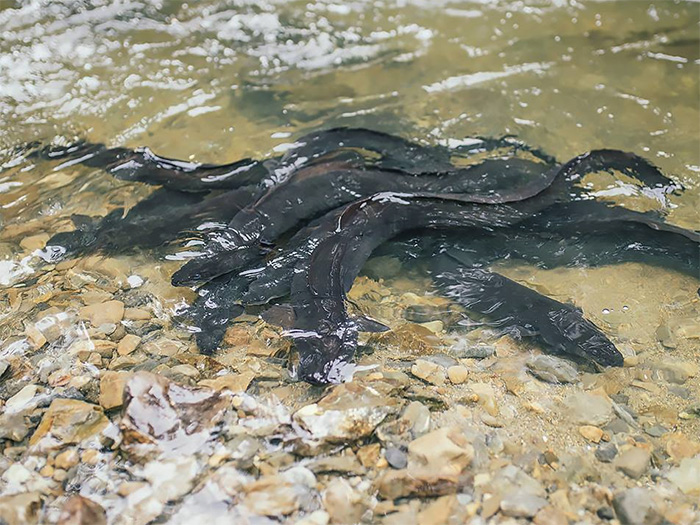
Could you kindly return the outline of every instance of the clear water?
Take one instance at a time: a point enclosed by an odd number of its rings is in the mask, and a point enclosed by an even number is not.
[[[458,144],[463,137],[511,135],[562,160],[595,148],[629,149],[647,158],[685,187],[684,193],[670,197],[667,220],[685,228],[700,230],[700,3],[696,1],[478,0],[398,0],[333,2],[324,0],[84,1],[0,1],[0,357],[29,355],[24,324],[33,322],[40,310],[73,311],[83,305],[79,294],[93,302],[105,299],[127,281],[158,300],[156,314],[165,325],[171,314],[195,296],[191,290],[171,287],[169,277],[183,263],[165,258],[182,247],[110,258],[88,257],[47,272],[31,252],[52,234],[73,229],[71,214],[104,215],[115,208],[133,206],[153,188],[118,181],[99,171],[76,166],[55,170],[53,165],[17,161],[16,148],[34,141],[63,143],[79,138],[115,146],[147,146],[164,156],[215,163],[276,154],[301,134],[326,126],[366,126],[427,143]],[[545,270],[523,263],[503,261],[495,264],[501,272],[558,300],[574,302],[627,353],[636,352],[646,368],[609,371],[594,380],[632,395],[631,405],[651,425],[659,405],[677,414],[700,398],[700,382],[696,376],[686,383],[687,397],[673,396],[665,386],[649,394],[629,385],[635,377],[650,389],[651,370],[668,359],[700,362],[700,312],[698,278],[639,263],[600,267]],[[378,285],[360,279],[351,296],[377,318],[393,324],[403,320],[394,307],[411,294],[430,292],[430,282],[421,267]],[[659,204],[599,174],[585,180],[604,197],[643,211]],[[700,419],[676,420],[666,425],[697,437]],[[675,349],[664,349],[659,340],[660,325],[674,332]],[[75,358],[50,349],[52,360],[68,369]],[[180,348],[195,351],[188,333],[180,334]],[[67,344],[83,335],[79,329],[68,327]],[[380,350],[366,363],[398,356]],[[552,442],[570,443],[569,436],[552,431]],[[240,337],[262,354],[267,348]],[[228,367],[239,356],[222,357]],[[518,355],[504,347],[498,356]],[[400,298],[382,303],[375,298]]]

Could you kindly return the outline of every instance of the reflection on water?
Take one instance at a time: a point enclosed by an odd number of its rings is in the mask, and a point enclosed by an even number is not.
[[[669,222],[700,231],[700,74],[699,4],[694,1],[479,0],[313,1],[55,1],[32,0],[0,3],[0,151],[0,285],[8,292],[0,300],[0,358],[27,354],[37,335],[26,328],[45,310],[52,316],[138,288],[138,298],[126,306],[133,316],[148,303],[163,327],[194,293],[169,286],[169,276],[181,265],[172,254],[197,250],[197,239],[179,247],[110,257],[84,257],[46,272],[35,254],[55,232],[74,230],[73,216],[104,216],[119,208],[130,209],[153,191],[148,186],[116,180],[101,172],[76,165],[62,167],[23,158],[23,148],[31,142],[66,144],[78,137],[112,146],[147,146],[160,154],[186,160],[221,163],[241,158],[273,156],[287,150],[292,139],[322,127],[346,126],[374,128],[430,144],[460,146],[466,137],[510,135],[561,160],[598,147],[629,150],[645,156],[686,189],[666,202]],[[636,362],[658,363],[666,359],[697,363],[700,357],[698,278],[658,257],[587,268],[575,256],[558,265],[543,264],[524,241],[523,256],[490,261],[499,272],[562,302],[574,302]],[[365,269],[372,282],[360,279],[351,297],[373,315],[392,325],[401,322],[410,297],[432,293],[419,262],[395,261],[388,251]],[[620,178],[595,173],[583,181],[592,194],[639,211],[662,208],[663,203]],[[640,410],[662,403],[679,410],[700,395],[696,377],[684,386],[683,397],[661,389],[635,406]],[[48,340],[52,356],[98,333]],[[440,344],[450,345],[449,320],[443,314],[438,328],[424,315],[419,321],[438,331]],[[501,334],[482,326],[466,335],[476,343],[492,344]],[[580,243],[548,239],[550,253],[579,253]],[[392,359],[403,349],[377,344],[377,359]],[[585,249],[594,255],[610,246],[588,237]],[[698,420],[682,421],[684,433],[698,435]],[[176,333],[178,352],[192,344],[187,333]],[[649,391],[650,378],[639,372],[635,378]],[[160,356],[176,352],[158,339]],[[405,336],[413,344],[435,333]],[[498,354],[510,356],[507,344]]]

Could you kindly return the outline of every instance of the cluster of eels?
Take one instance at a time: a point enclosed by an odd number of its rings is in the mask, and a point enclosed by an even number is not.
[[[291,368],[299,379],[319,384],[343,381],[352,372],[359,331],[383,331],[389,328],[370,318],[349,315],[345,297],[369,256],[388,240],[403,244],[405,257],[426,257],[437,288],[465,309],[522,335],[537,337],[544,350],[603,366],[620,366],[624,358],[607,336],[575,306],[557,302],[488,269],[490,263],[502,257],[521,258],[544,267],[567,265],[586,266],[631,261],[659,264],[698,276],[700,234],[665,223],[662,211],[641,213],[595,199],[579,182],[588,173],[602,171],[635,179],[638,191],[665,203],[666,194],[682,189],[646,160],[630,153],[607,149],[590,151],[563,164],[511,138],[471,140],[456,148],[420,145],[391,135],[365,129],[336,128],[304,135],[282,156],[261,161],[249,159],[223,165],[208,165],[162,158],[147,149],[133,150],[86,143],[36,150],[32,155],[62,163],[57,168],[79,164],[102,169],[120,179],[161,186],[129,211],[118,209],[101,218],[74,216],[75,231],[56,234],[49,242],[43,257],[51,261],[92,251],[117,252],[137,248],[153,248],[198,231],[200,255],[187,261],[172,277],[173,285],[198,287],[198,298],[187,313],[201,352],[211,354],[219,348],[229,321],[242,314],[247,306],[272,304],[263,317],[286,328],[285,334],[293,338],[297,356]]]

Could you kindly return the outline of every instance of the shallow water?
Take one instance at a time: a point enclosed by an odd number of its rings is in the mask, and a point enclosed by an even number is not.
[[[700,4],[695,1],[473,0],[457,1],[409,0],[374,2],[281,1],[174,2],[142,1],[0,2],[0,153],[0,295],[0,358],[26,354],[25,331],[43,309],[73,310],[82,305],[76,292],[89,289],[91,303],[119,291],[136,275],[163,325],[194,293],[169,286],[169,276],[182,264],[173,255],[188,249],[181,246],[111,258],[86,257],[76,264],[47,271],[31,253],[54,232],[72,230],[71,214],[103,215],[119,206],[130,207],[152,191],[148,186],[120,182],[94,169],[23,161],[15,150],[31,141],[64,143],[80,138],[115,146],[147,146],[164,156],[216,163],[283,152],[297,136],[323,127],[346,126],[370,127],[430,144],[458,145],[465,137],[510,135],[563,161],[594,148],[618,148],[645,156],[686,189],[668,198],[667,221],[700,231],[700,37]],[[576,304],[618,344],[650,365],[669,359],[698,363],[700,356],[698,278],[635,262],[612,266],[546,270],[518,261],[501,261],[495,266],[505,274],[559,300]],[[406,293],[431,293],[424,274],[408,265],[405,276],[387,278],[379,292],[358,296],[367,310],[390,324],[402,322],[398,307]],[[661,204],[601,174],[586,179],[599,194],[634,209],[658,208]],[[673,395],[665,386],[640,400],[637,410],[666,405],[680,411],[700,394],[697,376],[683,386],[691,392],[687,399]],[[368,365],[411,354],[390,346],[369,357]],[[699,434],[698,418],[673,423],[688,435]],[[661,346],[659,326],[673,332],[673,350]],[[468,336],[492,344],[499,336],[479,329]],[[174,329],[181,349],[193,348],[186,332]],[[600,381],[618,381],[615,371]],[[456,335],[442,333],[443,343]],[[54,357],[66,342],[56,345]]]

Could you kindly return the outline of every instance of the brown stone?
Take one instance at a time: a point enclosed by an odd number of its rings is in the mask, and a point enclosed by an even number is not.
[[[590,425],[584,425],[579,427],[579,432],[583,437],[589,441],[596,443],[600,442],[603,436],[604,432],[600,428]]]
[[[113,300],[81,307],[79,313],[81,318],[89,320],[91,324],[95,327],[108,323],[116,324],[121,321],[124,315],[124,303],[117,300]]]
[[[76,495],[69,498],[64,505],[59,516],[57,525],[107,525],[106,514],[103,508],[95,502],[79,495]]]
[[[0,497],[0,523],[11,525],[33,525],[39,522],[39,516],[42,506],[42,501],[40,493],[36,492],[30,492]]]
[[[79,460],[79,456],[78,452],[74,449],[69,449],[63,452],[62,452],[56,456],[54,467],[67,470],[74,466],[78,464]]]
[[[133,352],[137,348],[141,341],[141,337],[131,334],[127,334],[120,340],[117,346],[117,353],[121,356],[127,355]]]
[[[71,399],[54,399],[42,419],[39,425],[29,441],[29,446],[38,446],[43,449],[55,449],[67,444],[73,444],[78,443],[101,432],[109,425],[109,421],[104,415],[100,407],[82,401]]]
[[[213,389],[217,391],[228,390],[235,393],[245,392],[256,375],[251,371],[238,374],[227,374],[219,376],[214,379],[209,379],[200,381],[199,384]]]
[[[102,407],[107,410],[122,406],[123,402],[125,386],[131,375],[131,373],[123,371],[105,371],[100,378],[100,385],[99,402]]]

